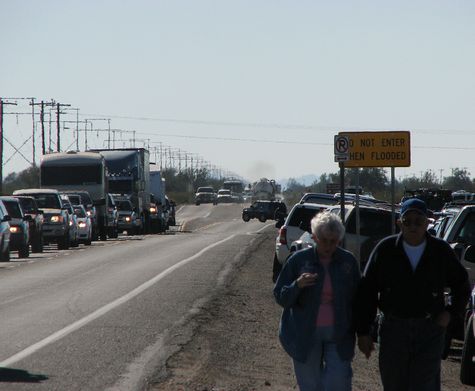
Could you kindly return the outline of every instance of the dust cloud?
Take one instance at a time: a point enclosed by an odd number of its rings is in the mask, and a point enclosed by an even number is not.
[[[254,161],[246,171],[246,177],[253,181],[257,181],[261,178],[266,178],[271,179],[275,178],[276,172],[275,167],[271,164],[265,161]]]

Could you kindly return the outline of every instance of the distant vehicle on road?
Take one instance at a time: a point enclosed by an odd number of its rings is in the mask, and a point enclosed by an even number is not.
[[[79,243],[83,243],[86,245],[91,245],[92,239],[92,226],[90,217],[87,214],[85,209],[83,205],[74,205],[74,211],[77,217],[78,231],[78,239]]]
[[[2,201],[0,201],[0,261],[4,262],[8,262],[10,259],[10,226],[9,221],[11,221],[11,217],[9,216],[7,211]]]
[[[23,211],[25,215],[31,216],[31,219],[29,221],[29,235],[31,247],[31,251],[34,253],[39,253],[43,252],[43,211],[38,208],[36,201],[33,197],[25,196],[15,196],[19,201]]]
[[[213,188],[209,186],[205,186],[207,187],[198,187],[198,188],[195,195],[195,205],[199,205],[203,203],[213,203],[215,206],[217,203],[217,197],[215,192]]]
[[[8,214],[11,218],[9,222],[10,226],[10,250],[14,250],[18,251],[18,258],[25,258],[29,257],[29,244],[30,240],[29,237],[29,221],[31,220],[31,216],[24,215],[22,208],[18,199],[10,196],[1,196],[0,199],[3,203],[6,209]]]
[[[20,189],[13,192],[13,196],[22,195],[34,197],[40,209],[44,211],[43,234],[44,244],[57,243],[58,249],[61,250],[68,249],[70,245],[70,240],[69,223],[70,219],[68,210],[64,206],[59,192],[55,189],[34,189]]]
[[[232,195],[231,190],[225,189],[219,189],[217,195],[217,203],[233,203],[235,199],[234,199]]]
[[[285,218],[287,214],[287,209],[285,203],[280,201],[276,201],[260,200],[252,203],[248,208],[244,208],[242,212],[242,217],[243,221],[247,222],[254,218],[258,218],[260,222],[264,222],[268,219],[277,220],[280,218]]]
[[[136,211],[131,201],[127,197],[123,196],[116,196],[116,199],[115,199],[118,210],[119,218],[118,227],[118,231],[121,232],[127,231],[128,235],[134,235],[142,233],[142,221]]]

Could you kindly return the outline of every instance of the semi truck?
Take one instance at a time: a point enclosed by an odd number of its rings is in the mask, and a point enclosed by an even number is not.
[[[95,208],[95,216],[91,216],[93,221],[93,237],[95,241],[99,235],[101,240],[107,240],[107,203],[108,183],[106,175],[106,166],[104,158],[99,153],[89,152],[80,152],[70,151],[68,152],[60,152],[48,154],[43,156],[40,164],[40,187],[57,189],[61,192],[87,191],[91,197]]]
[[[141,231],[147,234],[150,230],[150,181],[149,150],[142,148],[124,148],[122,149],[93,149],[92,152],[96,152],[103,156],[107,169],[107,175],[109,191],[110,193],[128,197],[132,204],[137,215],[140,219],[142,223]]]

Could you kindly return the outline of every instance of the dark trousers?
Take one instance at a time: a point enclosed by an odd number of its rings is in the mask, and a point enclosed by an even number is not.
[[[379,365],[384,391],[440,391],[440,377],[441,357],[444,344],[445,330],[430,319],[403,319],[387,317],[382,320],[380,332],[380,342]]]

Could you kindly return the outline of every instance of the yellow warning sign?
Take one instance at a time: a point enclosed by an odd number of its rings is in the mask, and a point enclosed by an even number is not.
[[[347,157],[344,161],[344,167],[409,167],[411,162],[410,155],[410,131],[383,131],[373,132],[369,131],[367,132],[340,132],[337,136],[344,136],[348,137],[348,149],[346,153]]]

